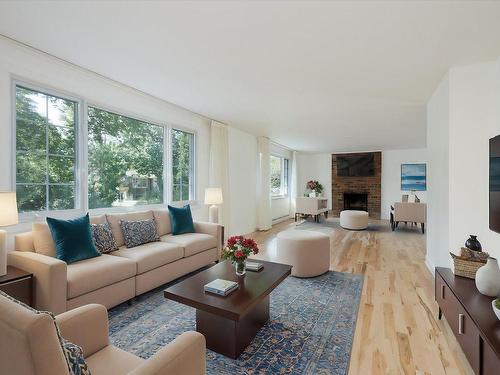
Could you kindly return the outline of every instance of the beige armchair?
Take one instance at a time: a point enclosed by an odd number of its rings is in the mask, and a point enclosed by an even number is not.
[[[394,231],[398,226],[400,222],[409,223],[416,223],[421,225],[422,233],[425,233],[426,215],[426,203],[420,203],[396,202],[392,208],[390,220],[391,224],[391,229]]]
[[[56,316],[56,320],[63,338],[82,347],[85,359],[93,375],[119,375],[124,374],[145,375],[184,374],[188,375],[205,374],[205,338],[197,332],[187,332],[182,334],[147,360],[142,359],[110,344],[108,334],[108,320],[106,307],[94,304],[83,306]],[[14,375],[69,375],[68,369],[52,318],[47,314],[38,314],[0,294],[0,373]]]

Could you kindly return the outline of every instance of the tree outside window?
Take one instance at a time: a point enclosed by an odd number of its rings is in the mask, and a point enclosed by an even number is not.
[[[164,131],[163,127],[93,107],[88,107],[88,174],[89,208],[98,208],[128,206],[135,206],[149,204],[158,204],[163,202],[163,173]]]
[[[286,196],[288,193],[288,159],[282,157],[271,155],[270,158],[271,194],[272,197]]]
[[[172,158],[172,201],[188,201],[194,199],[194,134],[176,129],[171,129],[171,136]]]
[[[76,181],[75,175],[76,167],[76,136],[78,103],[73,101],[54,96],[19,86],[16,86],[16,188],[18,203],[18,208],[20,212],[74,209],[76,205],[75,199]]]

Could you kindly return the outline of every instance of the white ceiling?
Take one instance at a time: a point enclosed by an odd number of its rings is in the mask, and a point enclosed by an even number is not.
[[[36,2],[0,2],[0,33],[186,108],[257,135],[265,135],[282,144],[303,151],[346,151],[425,147],[425,104],[442,77],[451,65],[490,60],[500,55],[500,2],[396,2],[360,1],[338,2],[235,1],[173,2]]]

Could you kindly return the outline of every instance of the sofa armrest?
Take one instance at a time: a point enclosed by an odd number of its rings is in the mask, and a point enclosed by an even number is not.
[[[34,276],[34,304],[37,309],[49,311],[56,314],[66,311],[67,279],[67,266],[65,262],[55,258],[32,252],[12,251],[8,253],[8,264],[32,273]]]
[[[129,374],[136,375],[163,375],[167,374],[186,375],[204,375],[206,370],[205,356],[206,350],[205,338],[202,334],[192,331],[184,333],[167,345]]]
[[[108,326],[108,317],[106,307],[96,304],[88,304],[63,313],[56,316],[56,320],[60,329],[62,337],[71,342],[82,347],[85,358],[93,354],[109,345]]]
[[[222,249],[224,241],[224,229],[223,225],[206,222],[198,222],[194,222],[195,231],[199,233],[203,233],[215,236],[218,240],[217,242],[218,246],[219,254]]]

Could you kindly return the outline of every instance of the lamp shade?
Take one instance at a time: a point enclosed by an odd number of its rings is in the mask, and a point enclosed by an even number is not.
[[[219,205],[223,203],[223,199],[222,192],[221,188],[206,188],[205,191],[205,204],[215,205]]]
[[[0,192],[0,226],[7,226],[14,225],[18,223],[18,215],[16,197],[16,192]]]

